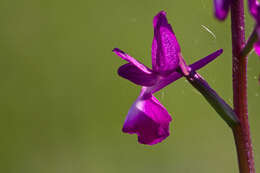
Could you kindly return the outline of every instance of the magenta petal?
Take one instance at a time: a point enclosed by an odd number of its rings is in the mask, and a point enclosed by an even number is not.
[[[112,50],[114,51],[113,52],[117,54],[118,56],[127,61],[130,63],[134,64],[135,66],[144,72],[150,74],[148,73],[152,73],[150,69],[135,59],[121,50],[117,48],[116,48]]]
[[[127,79],[138,85],[145,86],[150,86],[154,85],[157,81],[158,76],[153,73],[148,74],[138,68],[134,65],[130,63],[129,63],[121,66],[118,70],[118,74],[122,77]]]
[[[258,1],[259,0],[248,0],[248,2],[249,10],[252,16],[256,18],[259,18],[257,16],[259,15],[260,5]]]
[[[224,20],[227,16],[230,6],[230,0],[214,0],[214,2],[215,16],[220,20]]]
[[[254,49],[257,55],[260,56],[260,41],[257,41],[254,45]]]
[[[130,109],[126,118],[122,131],[126,133],[134,134],[134,133],[138,135],[138,139],[139,143],[151,145],[155,144],[160,142],[169,136],[169,124],[172,119],[171,118],[167,111],[158,101],[154,96],[150,95],[145,97],[141,96],[137,99]]]
[[[163,74],[168,73],[174,70],[178,67],[179,63],[179,61],[180,47],[172,29],[170,23],[169,25],[166,17],[166,13],[162,11],[163,12],[160,12],[155,16],[153,20],[154,30],[154,36],[152,46],[152,64],[153,70],[159,73]]]
[[[260,56],[260,39],[259,41],[260,35],[260,26],[258,23],[256,26],[256,30],[258,37],[258,41],[254,43],[254,49],[257,55]]]
[[[189,66],[191,68],[193,68],[191,69],[195,71],[197,70],[208,64],[210,62],[217,58],[217,57],[223,53],[223,51],[224,50],[220,49],[203,58],[198,61],[197,61]]]

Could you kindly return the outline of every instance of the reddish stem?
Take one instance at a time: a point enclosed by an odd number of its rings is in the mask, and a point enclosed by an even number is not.
[[[255,173],[253,154],[249,125],[248,119],[247,100],[247,57],[243,58],[239,56],[245,44],[245,38],[244,27],[245,29],[244,20],[244,11],[243,0],[231,0],[231,19],[232,41],[232,60],[233,68],[232,66],[233,78],[233,97],[234,109],[241,123],[233,128],[233,133],[235,140],[238,158],[239,166],[240,173]]]

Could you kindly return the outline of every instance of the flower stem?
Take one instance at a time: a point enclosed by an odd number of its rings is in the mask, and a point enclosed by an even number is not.
[[[237,116],[231,107],[214,91],[210,86],[198,73],[194,71],[190,71],[189,75],[185,78],[201,93],[208,102],[215,110],[228,125],[232,128],[234,128],[238,123],[239,125],[239,121],[237,117]]]
[[[253,154],[250,133],[248,118],[247,101],[247,57],[243,58],[240,55],[245,43],[245,38],[244,27],[245,29],[244,20],[244,7],[243,0],[231,0],[231,20],[232,42],[232,61],[233,83],[233,98],[234,110],[240,121],[240,124],[236,125],[233,129],[233,133],[235,141],[237,152],[240,173],[255,173]]]

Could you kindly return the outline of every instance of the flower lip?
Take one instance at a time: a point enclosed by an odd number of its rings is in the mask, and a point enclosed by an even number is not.
[[[145,96],[143,95],[145,88],[143,88],[141,93],[137,100],[134,103],[130,109],[126,118],[122,131],[125,133],[133,134],[137,134],[139,143],[150,145],[152,145],[160,142],[169,136],[169,123],[170,123],[172,119],[165,108],[164,108],[154,96],[150,94]]]

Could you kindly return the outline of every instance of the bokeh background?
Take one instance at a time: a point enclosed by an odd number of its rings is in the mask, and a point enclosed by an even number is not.
[[[7,173],[137,173],[145,172],[154,173],[160,172],[191,173],[197,172],[201,173],[238,172],[234,143],[231,131],[197,91],[192,88],[185,80],[181,79],[164,89],[156,95],[172,116],[171,135],[163,142],[154,146],[146,146],[137,143],[137,136],[124,134],[120,131],[129,108],[138,95],[141,88],[117,76],[117,68],[125,62],[111,52],[114,47],[120,48],[147,65],[151,67],[151,43],[153,35],[152,20],[154,15],[161,10],[167,11],[169,21],[172,25],[182,49],[183,56],[189,64],[220,48],[224,49],[224,54],[199,72],[228,103],[232,104],[231,54],[230,17],[224,22],[217,21],[213,16],[212,1],[204,0],[191,1],[171,0],[142,0],[121,1],[117,0],[103,1],[78,0],[74,1],[48,0],[0,0],[0,138],[0,172]],[[256,169],[260,170],[260,105],[260,89],[257,78],[260,72],[260,60],[253,52],[249,59],[248,70],[248,86],[249,112],[256,165]],[[248,16],[246,8],[246,25],[247,37],[254,26],[252,19]],[[209,28],[215,36],[209,33],[203,26]]]

